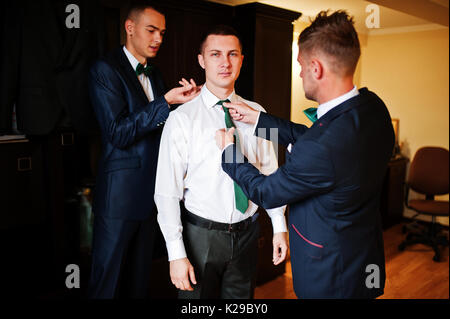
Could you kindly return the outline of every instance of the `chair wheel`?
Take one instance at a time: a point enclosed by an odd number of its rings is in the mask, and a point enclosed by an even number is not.
[[[433,256],[433,261],[438,262],[440,261],[440,256],[436,254]]]
[[[401,243],[398,247],[399,252],[400,251],[403,251],[406,247],[405,243]]]

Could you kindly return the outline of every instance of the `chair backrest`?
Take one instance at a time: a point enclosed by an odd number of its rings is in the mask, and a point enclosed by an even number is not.
[[[415,191],[422,194],[431,195],[443,195],[449,193],[449,151],[443,148],[437,147],[421,147],[416,153],[410,166],[408,181],[409,186]]]

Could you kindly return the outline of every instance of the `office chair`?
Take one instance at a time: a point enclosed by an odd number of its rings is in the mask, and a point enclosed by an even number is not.
[[[409,209],[414,210],[416,214],[413,219],[420,215],[427,215],[431,216],[432,220],[428,227],[421,227],[416,221],[403,229],[405,233],[407,228],[410,230],[405,240],[397,247],[401,252],[409,245],[417,243],[421,243],[432,247],[435,253],[433,260],[437,262],[440,261],[440,253],[438,245],[449,246],[449,241],[447,236],[440,233],[442,226],[436,222],[436,217],[441,216],[449,216],[449,202],[434,200],[435,195],[443,195],[449,193],[449,151],[443,148],[437,147],[421,147],[416,153],[411,163],[405,190],[405,201],[406,205]],[[425,199],[413,199],[409,200],[409,190],[411,189],[420,194],[425,195]]]

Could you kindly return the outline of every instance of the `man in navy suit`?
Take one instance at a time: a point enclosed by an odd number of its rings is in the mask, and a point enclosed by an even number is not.
[[[289,203],[289,234],[294,288],[298,298],[374,298],[383,294],[385,279],[385,261],[379,209],[380,195],[385,174],[394,144],[394,134],[389,113],[384,103],[377,95],[365,88],[357,90],[353,82],[353,76],[360,54],[359,40],[351,19],[344,10],[331,13],[321,12],[312,23],[300,34],[298,62],[301,66],[301,76],[306,97],[319,103],[318,110],[308,109],[307,115],[315,122],[310,128],[257,111],[242,103],[226,103],[234,120],[256,124],[254,133],[273,139],[277,137],[279,143],[288,147],[286,163],[270,176],[261,175],[250,163],[237,163],[236,158],[242,158],[233,143],[233,129],[217,131],[216,143],[222,150],[222,169],[238,183],[249,198],[262,207],[270,208]],[[277,136],[270,135],[270,128],[277,128]]]
[[[94,64],[90,71],[89,84],[90,95],[97,119],[101,128],[103,149],[98,171],[93,210],[94,216],[93,260],[88,294],[90,298],[109,298],[124,297],[143,298],[147,296],[149,285],[149,273],[151,264],[157,212],[153,197],[160,139],[163,125],[169,114],[171,104],[185,103],[198,95],[199,91],[194,82],[180,81],[181,87],[175,88],[166,93],[161,74],[157,68],[151,65],[148,59],[156,56],[165,32],[165,18],[162,13],[147,5],[135,5],[130,9],[125,22],[127,37],[126,44]]]

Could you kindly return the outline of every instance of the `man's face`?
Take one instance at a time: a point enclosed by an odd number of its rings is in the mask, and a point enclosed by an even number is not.
[[[232,35],[209,35],[206,40],[204,45],[202,54],[198,54],[199,63],[205,71],[207,85],[219,88],[232,89],[239,75],[242,64],[243,58],[238,38]]]
[[[130,43],[137,55],[142,58],[152,58],[156,56],[163,39],[164,34],[166,30],[165,25],[165,16],[150,8],[147,8],[142,12],[133,20],[127,20],[126,28],[127,34],[132,36],[128,37]]]
[[[313,75],[311,61],[308,55],[305,55],[299,50],[297,61],[299,62],[301,69],[300,76],[302,79],[304,92],[307,99],[316,101],[316,94],[317,84]]]

